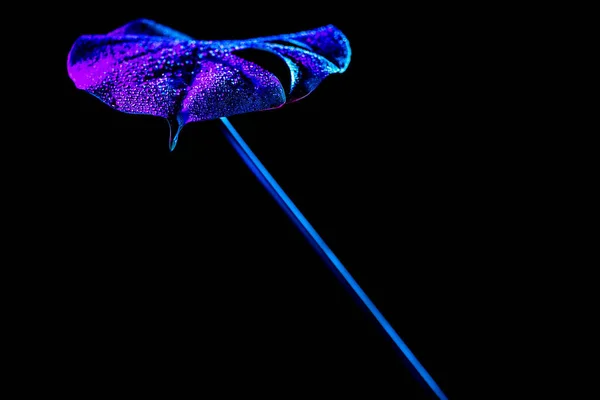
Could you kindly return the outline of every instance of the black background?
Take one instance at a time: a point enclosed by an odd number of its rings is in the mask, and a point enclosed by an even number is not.
[[[465,361],[484,329],[477,299],[488,290],[492,280],[485,271],[503,262],[502,247],[492,227],[511,217],[509,208],[497,207],[503,194],[488,183],[496,176],[487,162],[494,154],[492,138],[481,135],[494,129],[475,116],[473,87],[460,78],[477,67],[461,63],[461,26],[448,18],[449,10],[437,8],[391,10],[369,7],[315,9],[316,5],[164,5],[160,7],[115,3],[96,6],[80,4],[64,10],[64,17],[52,21],[52,38],[43,44],[45,69],[52,83],[34,100],[44,102],[44,113],[29,115],[24,124],[36,124],[36,139],[15,149],[23,167],[36,165],[23,185],[27,187],[26,205],[17,237],[41,239],[40,249],[22,253],[23,263],[43,256],[44,264],[27,270],[35,291],[33,323],[45,339],[38,341],[42,371],[58,371],[69,379],[52,379],[53,386],[86,392],[108,391],[125,382],[128,392],[205,392],[213,390],[287,398],[296,393],[346,395],[366,391],[370,398],[427,398],[373,321],[360,310],[227,142],[215,121],[186,125],[174,152],[168,151],[168,123],[161,118],[120,114],[74,86],[66,72],[66,56],[78,35],[108,32],[136,18],[148,18],[200,39],[236,39],[293,32],[333,23],[347,35],[354,53],[347,72],[327,78],[309,97],[280,109],[230,117],[230,121],[450,398],[459,398],[470,390],[476,366]]]

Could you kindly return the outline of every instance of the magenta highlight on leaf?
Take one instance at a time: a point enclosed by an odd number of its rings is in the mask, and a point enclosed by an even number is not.
[[[76,40],[68,55],[67,67],[69,75],[77,88],[86,91],[114,109],[126,113],[151,115],[166,118],[171,129],[169,147],[174,150],[181,127],[191,122],[210,120],[250,112],[274,109],[308,96],[328,75],[345,72],[352,56],[349,41],[333,24],[302,32],[239,40],[196,40],[185,34],[150,20],[139,19],[108,33],[83,35]],[[256,52],[277,57],[286,67],[288,76],[278,75],[254,61],[249,52]]]

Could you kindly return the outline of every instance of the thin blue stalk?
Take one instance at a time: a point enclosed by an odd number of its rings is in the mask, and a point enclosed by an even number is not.
[[[441,400],[448,400],[440,388],[377,308],[335,255],[274,179],[244,141],[228,119],[224,117],[220,119],[225,128],[223,130],[228,140],[246,164],[286,213],[310,243],[345,286],[350,288],[355,295],[378,322],[406,359],[411,367],[433,393]]]

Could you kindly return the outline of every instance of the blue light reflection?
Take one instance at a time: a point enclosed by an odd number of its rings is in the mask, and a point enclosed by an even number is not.
[[[439,399],[448,400],[440,388],[392,327],[335,255],[329,248],[318,234],[250,149],[226,117],[220,119],[225,128],[224,131],[228,140],[251,170],[278,203],[332,270],[345,286],[351,288],[355,295],[376,319],[404,356],[414,370]]]

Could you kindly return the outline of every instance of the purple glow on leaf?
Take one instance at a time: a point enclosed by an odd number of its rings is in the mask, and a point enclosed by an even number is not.
[[[106,34],[79,36],[69,52],[67,66],[69,75],[78,89],[85,90],[116,110],[127,113],[151,115],[166,118],[172,128],[169,148],[174,149],[179,131],[187,123],[215,119],[243,113],[277,108],[306,96],[316,88],[322,80],[331,74],[344,72],[349,64],[351,52],[347,38],[334,26],[330,25],[303,32],[243,40],[201,41],[149,20],[136,20]],[[290,72],[290,88],[285,88],[274,73],[236,54],[245,50],[256,50],[274,54],[284,61]]]

